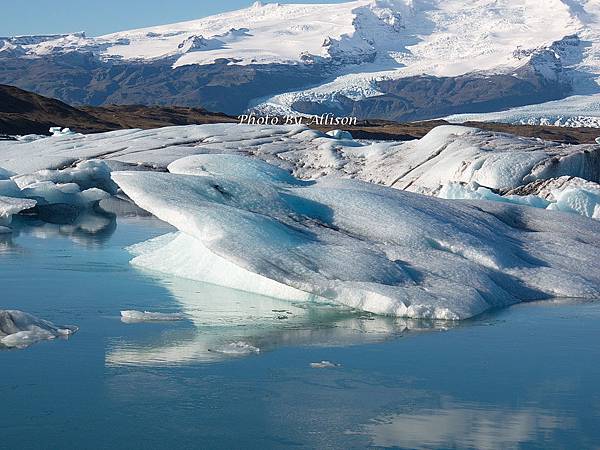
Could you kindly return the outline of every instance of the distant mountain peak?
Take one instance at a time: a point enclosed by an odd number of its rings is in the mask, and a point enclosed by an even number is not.
[[[250,106],[259,106],[262,112],[288,113],[314,111],[312,107],[298,109],[298,105],[318,104],[320,109],[356,112],[353,103],[390,94],[387,108],[376,114],[398,113],[398,108],[418,111],[420,102],[404,91],[399,105],[395,96],[403,89],[399,80],[423,79],[421,88],[412,88],[432,95],[432,89],[426,86],[428,77],[443,85],[445,79],[495,77],[505,77],[498,89],[505,91],[506,107],[523,104],[527,90],[544,91],[544,95],[530,96],[530,102],[555,99],[568,93],[600,92],[600,2],[592,0],[549,0],[545,2],[502,0],[355,0],[337,4],[282,4],[257,2],[246,8],[191,21],[119,32],[97,37],[88,37],[83,33],[58,35],[0,38],[0,60],[16,62],[26,67],[32,60],[55,61],[66,58],[68,66],[86,64],[81,73],[77,72],[75,85],[58,88],[60,97],[70,101],[84,96],[94,102],[102,102],[136,83],[135,94],[125,93],[118,101],[149,98],[143,83],[159,71],[164,79],[190,72],[182,86],[196,85],[206,90],[251,82],[259,71],[264,73],[267,86],[255,87]],[[156,101],[169,102],[181,95],[180,89],[156,79],[162,93]],[[476,88],[482,95],[472,95],[465,85],[465,96],[480,109],[492,107],[479,105],[486,96],[483,87]],[[127,65],[152,67],[133,81],[123,68]],[[2,81],[32,87],[7,71]],[[240,106],[223,108],[224,94],[213,93],[221,102],[216,108],[238,113]],[[80,84],[84,78],[93,88],[93,95],[82,94]],[[109,74],[93,75],[88,66],[104,66]],[[119,80],[105,81],[117,72],[125,72]],[[275,70],[279,74],[278,83],[271,77]],[[469,111],[447,110],[444,114]],[[454,89],[449,83],[442,92]],[[69,70],[61,63],[58,71]],[[244,89],[243,96],[252,95]]]

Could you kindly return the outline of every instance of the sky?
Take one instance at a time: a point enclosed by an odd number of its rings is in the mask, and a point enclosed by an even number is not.
[[[85,2],[81,0],[0,0],[0,36],[28,35],[33,34],[53,34],[85,31],[88,36],[96,36],[118,31],[191,20],[226,11],[238,9],[250,6],[254,0],[94,0]],[[283,1],[278,3],[340,3],[345,0],[299,0]],[[263,1],[263,3],[275,3],[268,1]]]

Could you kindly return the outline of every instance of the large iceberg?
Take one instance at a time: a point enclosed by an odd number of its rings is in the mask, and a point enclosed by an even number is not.
[[[186,157],[171,164],[167,174],[133,171],[113,172],[112,178],[136,204],[175,226],[180,232],[158,238],[137,246],[133,264],[170,274],[294,301],[329,302],[374,313],[414,318],[462,319],[474,316],[488,309],[523,301],[557,296],[564,297],[600,298],[599,223],[574,215],[562,214],[559,220],[553,220],[546,211],[503,203],[449,201],[353,180],[326,177],[315,181],[299,181],[286,171],[260,161],[236,155],[204,155]]]
[[[535,210],[531,206],[597,217],[597,184],[600,180],[600,145],[566,145],[457,126],[439,126],[422,139],[409,142],[371,142],[354,140],[349,134],[316,132],[303,126],[249,126],[230,123],[145,130],[129,130],[91,135],[67,135],[36,140],[0,142],[0,164],[7,169],[0,174],[0,194],[11,199],[6,218],[36,202],[39,215],[54,221],[57,204],[71,206],[77,211],[97,202],[103,210],[122,211],[123,199],[131,198],[137,205],[177,227],[179,231],[136,246],[133,264],[183,277],[293,301],[327,302],[382,314],[419,318],[462,319],[491,308],[521,301],[555,296],[597,298],[600,287],[596,260],[598,223],[568,214]],[[524,188],[546,184],[552,195]],[[571,181],[551,187],[553,181],[566,177]]]

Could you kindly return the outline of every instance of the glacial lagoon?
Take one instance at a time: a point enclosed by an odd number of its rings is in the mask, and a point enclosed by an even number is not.
[[[136,269],[129,264],[131,256],[124,248],[170,231],[171,227],[151,217],[90,216],[76,225],[55,225],[18,218],[13,235],[0,236],[0,279],[2,307],[26,311],[61,324],[74,324],[81,328],[72,338],[42,342],[24,350],[0,350],[1,448],[303,448],[538,448],[543,447],[590,448],[600,442],[598,423],[600,416],[600,346],[600,303],[557,300],[524,303],[459,322],[409,320],[381,317],[320,305],[296,304]],[[122,309],[182,315],[183,320],[126,322],[119,316]]]

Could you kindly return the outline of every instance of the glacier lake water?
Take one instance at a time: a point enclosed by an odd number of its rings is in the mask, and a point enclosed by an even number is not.
[[[299,305],[137,270],[128,263],[131,257],[124,247],[172,231],[170,227],[150,217],[109,218],[89,216],[75,225],[48,225],[29,220],[18,224],[13,236],[0,236],[0,309],[19,309],[59,324],[77,324],[81,330],[70,339],[43,342],[24,350],[0,350],[0,449],[110,448],[115,449],[187,448],[444,448],[592,448],[600,445],[600,303],[555,300],[517,305],[458,324],[385,318],[343,311],[332,307]],[[185,321],[124,323],[120,316],[121,309],[185,314]]]

